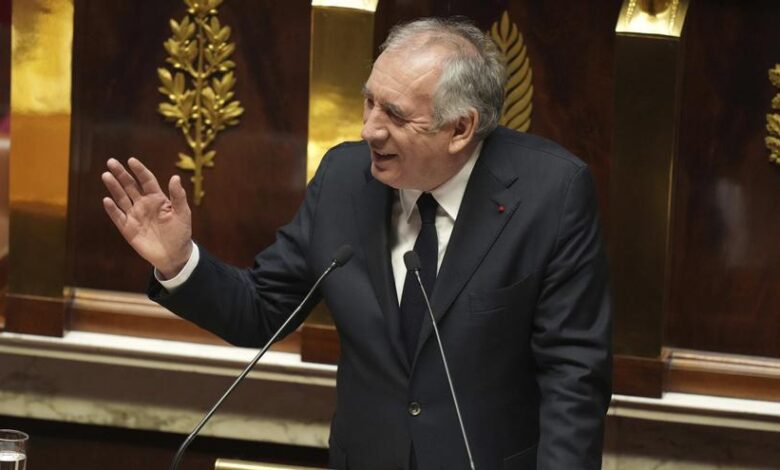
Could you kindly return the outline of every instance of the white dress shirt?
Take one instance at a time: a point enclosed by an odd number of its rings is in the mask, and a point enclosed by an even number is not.
[[[422,224],[421,217],[416,203],[423,191],[408,189],[402,189],[397,191],[392,210],[391,222],[390,249],[392,266],[398,302],[400,303],[407,271],[403,259],[404,254],[413,249]],[[435,189],[430,192],[438,204],[435,221],[438,243],[437,274],[440,267],[448,245],[461,204],[466,187],[482,146],[481,141],[474,152],[457,174]]]
[[[397,190],[392,209],[390,243],[391,260],[398,302],[400,303],[407,270],[403,261],[403,255],[413,248],[421,227],[421,219],[416,203],[422,191],[410,189]],[[430,192],[438,204],[435,224],[437,229],[438,247],[438,256],[437,271],[441,265],[460,207],[467,184],[482,147],[481,141],[474,152],[457,174]],[[171,279],[165,280],[155,268],[154,275],[163,287],[170,292],[187,281],[197,265],[200,257],[198,246],[193,242],[191,256],[180,272]]]

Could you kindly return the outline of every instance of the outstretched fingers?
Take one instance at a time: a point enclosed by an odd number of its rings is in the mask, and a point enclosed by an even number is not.
[[[182,214],[186,213],[189,209],[186,196],[186,192],[183,187],[180,176],[174,175],[169,181],[169,196],[175,212]]]
[[[125,192],[132,202],[136,202],[143,196],[140,188],[134,177],[129,173],[119,161],[111,157],[107,162],[107,166],[110,172],[119,183],[124,192]]]
[[[144,194],[157,193],[162,192],[156,177],[152,172],[145,167],[142,162],[135,158],[130,158],[128,161],[129,168],[131,169],[142,189]]]
[[[114,206],[126,213],[132,208],[132,201],[112,172],[105,172],[101,174],[101,179],[111,195],[112,203],[115,202]]]
[[[121,233],[126,222],[127,217],[125,213],[118,207],[114,200],[108,197],[104,197],[102,201],[104,209],[110,218],[120,231]]]

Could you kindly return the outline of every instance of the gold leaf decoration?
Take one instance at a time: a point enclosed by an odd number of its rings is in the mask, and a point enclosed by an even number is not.
[[[200,204],[205,194],[203,187],[203,167],[214,167],[216,150],[206,150],[214,141],[218,133],[227,127],[237,125],[244,110],[232,91],[236,81],[233,70],[236,64],[229,58],[235,50],[235,44],[229,41],[232,28],[220,24],[216,10],[224,0],[183,0],[187,7],[187,14],[179,23],[172,18],[169,23],[173,35],[162,44],[168,55],[166,61],[172,68],[157,68],[158,75],[161,85],[158,89],[168,100],[158,105],[158,112],[180,129],[192,154],[179,153],[176,167],[195,174],[190,178],[194,185],[193,198],[196,205]]]
[[[503,61],[507,71],[507,82],[505,86],[505,100],[500,124],[519,131],[527,131],[531,123],[533,89],[532,80],[532,71],[523,37],[515,23],[511,22],[507,11],[503,11],[500,21],[494,23],[489,34],[501,53]]]
[[[767,114],[767,127],[768,134],[765,140],[766,146],[770,153],[769,161],[774,163],[780,165],[780,112]],[[769,80],[775,87],[780,88],[780,64],[776,64],[773,68],[769,70]],[[780,111],[780,92],[772,98],[771,108],[776,111]]]

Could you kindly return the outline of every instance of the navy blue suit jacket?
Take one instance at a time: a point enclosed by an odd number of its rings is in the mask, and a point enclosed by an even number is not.
[[[601,465],[603,422],[610,399],[611,339],[606,260],[598,224],[597,204],[592,180],[586,165],[553,142],[500,127],[487,138],[471,176],[431,298],[478,469],[599,469]],[[239,269],[226,265],[204,250],[191,279],[171,294],[152,281],[149,296],[171,310],[235,344],[252,347],[263,344],[301,300],[341,244],[355,247],[354,259],[324,282],[318,294],[331,309],[341,342],[336,411],[331,428],[330,457],[332,468],[365,470],[407,468],[412,441],[420,470],[467,468],[467,457],[430,322],[424,321],[413,361],[407,359],[402,342],[388,242],[393,190],[371,177],[369,150],[365,142],[339,144],[325,156],[293,221],[279,230],[276,242],[257,256],[253,268]],[[418,402],[422,411],[415,417],[407,411],[411,402]]]

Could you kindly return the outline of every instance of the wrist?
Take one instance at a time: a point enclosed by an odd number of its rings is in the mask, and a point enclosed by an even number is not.
[[[164,266],[156,267],[158,272],[165,281],[173,278],[181,272],[189,260],[192,255],[192,248],[193,242],[189,239],[180,255],[173,258]]]

